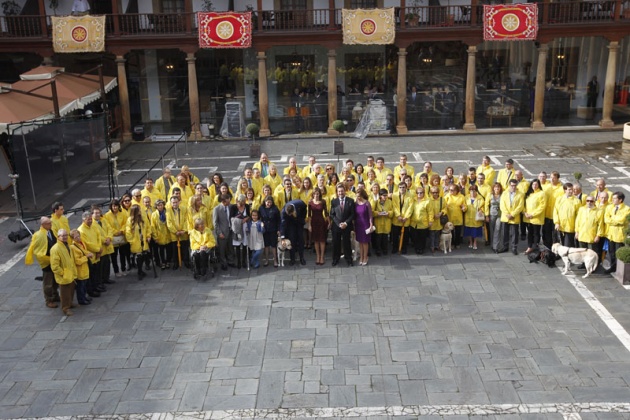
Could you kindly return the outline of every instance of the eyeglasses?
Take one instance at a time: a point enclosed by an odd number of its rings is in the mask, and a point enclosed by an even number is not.
[[[133,197],[137,198],[141,198],[141,195],[136,195]]]

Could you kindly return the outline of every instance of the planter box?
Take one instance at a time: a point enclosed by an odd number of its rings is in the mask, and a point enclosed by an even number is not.
[[[254,143],[250,144],[250,150],[249,157],[252,158],[256,158],[260,157],[261,153],[261,144],[259,143]]]
[[[581,119],[593,119],[594,117],[594,108],[588,107],[578,106],[577,111],[577,117]]]
[[[630,284],[630,264],[627,264],[617,259],[617,264],[616,271],[613,276],[616,280],[620,282],[620,284],[625,285]]]

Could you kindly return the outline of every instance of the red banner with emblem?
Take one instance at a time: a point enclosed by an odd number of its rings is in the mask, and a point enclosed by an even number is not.
[[[199,44],[200,48],[247,48],[251,47],[252,37],[251,12],[198,12],[199,32]]]
[[[498,41],[521,40],[532,40],[536,39],[538,28],[538,11],[537,4],[527,3],[522,4],[484,5],[484,40]]]

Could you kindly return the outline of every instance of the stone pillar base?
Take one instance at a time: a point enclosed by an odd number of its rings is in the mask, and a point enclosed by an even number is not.
[[[342,133],[340,133],[332,128],[328,128],[327,131],[327,135],[332,136],[338,136]]]
[[[132,140],[132,134],[128,132],[123,132],[122,135],[122,140],[123,142],[127,142]]]
[[[406,125],[397,125],[396,128],[397,133],[400,134],[408,134],[408,129]]]
[[[605,120],[603,119],[599,121],[599,126],[603,128],[613,128],[615,125],[614,121],[610,120],[611,119]]]
[[[533,122],[531,127],[535,130],[541,130],[545,128],[545,124],[542,122],[535,122],[537,121]]]
[[[476,131],[476,125],[473,123],[465,123],[463,126],[463,130],[466,131]]]
[[[271,134],[270,130],[268,129],[260,129],[259,133],[259,137],[269,137]]]
[[[197,130],[192,130],[189,136],[189,140],[194,141],[198,140],[203,139],[203,135],[202,135],[201,131]]]

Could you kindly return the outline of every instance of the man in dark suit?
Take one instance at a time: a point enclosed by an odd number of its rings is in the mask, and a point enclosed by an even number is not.
[[[213,218],[214,232],[216,240],[219,261],[223,270],[227,270],[228,265],[234,265],[234,257],[232,243],[232,237],[230,221],[230,195],[224,194],[220,196],[221,204],[217,205],[213,211]]]
[[[281,224],[280,229],[281,235],[281,239],[288,239],[291,241],[290,258],[290,265],[295,265],[295,254],[297,250],[299,256],[301,265],[307,265],[304,256],[304,227],[307,214],[306,204],[300,199],[295,199],[286,203],[281,213]]]
[[[355,204],[353,199],[346,197],[344,185],[338,184],[336,189],[338,198],[334,198],[331,203],[330,217],[332,220],[332,232],[333,250],[332,265],[336,266],[339,262],[340,257],[343,249],[343,253],[349,267],[353,265],[352,254],[352,250],[350,236],[353,229],[353,224],[355,213]]]

